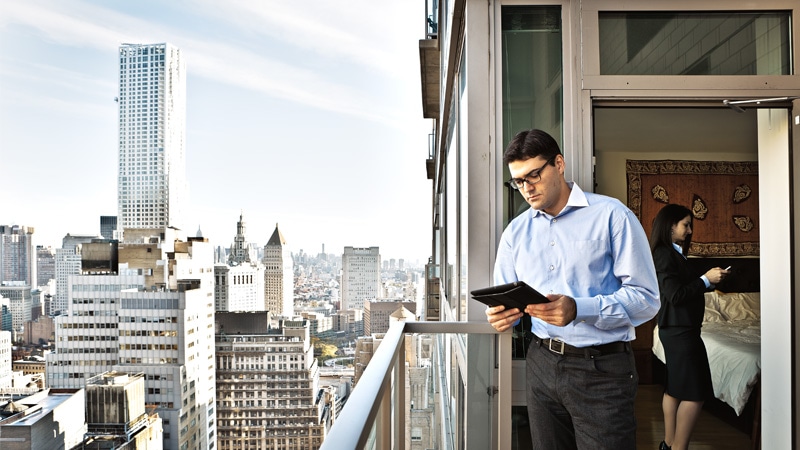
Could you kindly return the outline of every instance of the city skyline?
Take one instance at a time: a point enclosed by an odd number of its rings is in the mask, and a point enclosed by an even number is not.
[[[294,3],[233,1],[222,5],[207,1],[173,3],[138,2],[134,5],[72,0],[64,1],[4,2],[0,7],[0,162],[11,168],[5,181],[10,188],[0,192],[0,223],[35,227],[35,244],[59,247],[65,234],[99,234],[101,215],[116,215],[118,140],[118,47],[124,43],[170,43],[184,51],[187,61],[187,178],[189,183],[186,234],[193,237],[199,227],[214,246],[229,247],[235,236],[240,213],[247,224],[248,241],[264,245],[278,223],[291,251],[341,253],[345,246],[380,246],[382,257],[425,261],[430,253],[430,184],[424,168],[431,122],[421,117],[418,40],[425,37],[422,5],[397,1],[389,5],[350,1],[345,7],[319,2]]]

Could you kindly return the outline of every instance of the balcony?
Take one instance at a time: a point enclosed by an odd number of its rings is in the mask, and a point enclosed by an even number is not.
[[[398,322],[391,325],[322,445],[321,450],[362,449],[411,449],[411,443],[430,438],[438,442],[423,443],[422,448],[456,448],[510,450],[513,438],[511,413],[512,393],[511,333],[498,333],[485,322]],[[420,430],[417,422],[412,422],[413,416],[428,410],[431,420],[429,430]],[[429,370],[421,377],[414,370],[414,356],[425,358],[426,351]],[[460,380],[454,385],[448,385],[448,380]]]

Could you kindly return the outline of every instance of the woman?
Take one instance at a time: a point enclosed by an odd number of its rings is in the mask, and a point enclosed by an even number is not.
[[[661,305],[657,318],[660,339],[664,348],[666,360],[666,384],[662,402],[665,428],[665,438],[660,445],[659,450],[686,450],[694,426],[700,414],[705,399],[713,395],[713,391],[707,353],[701,337],[701,326],[705,308],[704,292],[710,290],[729,273],[717,266],[699,277],[685,258],[691,243],[692,227],[692,215],[689,209],[681,205],[669,204],[661,209],[654,220],[650,243],[659,283]]]

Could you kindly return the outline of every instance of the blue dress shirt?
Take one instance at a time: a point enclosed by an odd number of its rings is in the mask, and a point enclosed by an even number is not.
[[[497,253],[494,271],[495,285],[522,280],[544,294],[563,294],[575,299],[577,315],[574,321],[563,327],[548,324],[538,318],[532,318],[532,332],[541,338],[558,338],[571,345],[581,347],[635,339],[634,327],[646,322],[657,314],[660,304],[657,278],[647,238],[637,218],[625,205],[613,198],[597,194],[583,192],[577,184],[570,182],[571,191],[567,204],[556,217],[532,208],[514,219],[503,232]]]

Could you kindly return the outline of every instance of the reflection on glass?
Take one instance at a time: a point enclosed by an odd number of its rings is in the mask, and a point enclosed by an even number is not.
[[[599,12],[599,35],[600,75],[790,75],[790,14],[785,12]]]
[[[561,143],[563,116],[563,76],[562,53],[561,8],[550,6],[515,6],[502,8],[502,69],[503,147],[507,144],[516,133],[525,129],[536,128],[546,131]],[[507,195],[504,200],[504,225],[521,212],[528,209],[524,199],[505,184]],[[505,166],[503,180],[507,180],[510,176]]]

